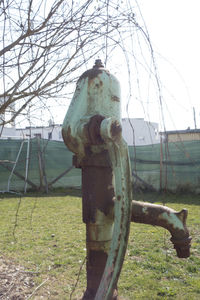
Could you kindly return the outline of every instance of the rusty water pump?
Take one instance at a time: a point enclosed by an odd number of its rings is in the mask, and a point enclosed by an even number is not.
[[[131,172],[128,148],[122,137],[120,106],[120,86],[118,80],[104,68],[100,60],[96,60],[94,67],[82,74],[78,81],[74,95],[64,121],[62,133],[65,144],[75,155],[73,161],[74,165],[82,170],[82,215],[83,221],[86,225],[86,236],[87,258],[86,268],[87,274],[87,287],[82,300],[105,300],[118,299],[117,290],[117,284],[124,258],[128,241],[130,221],[160,226],[169,230],[172,236],[171,240],[174,244],[178,257],[189,257],[190,239],[186,224],[187,211],[176,212],[170,208],[141,202],[132,201],[132,195]]]

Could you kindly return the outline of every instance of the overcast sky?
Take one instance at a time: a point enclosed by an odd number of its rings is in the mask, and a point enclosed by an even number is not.
[[[158,68],[162,83],[166,88],[164,95],[164,102],[168,109],[165,113],[166,129],[185,129],[188,127],[194,128],[193,107],[195,108],[196,114],[196,119],[197,127],[200,128],[200,86],[199,82],[200,64],[200,4],[200,0],[138,0],[139,5],[150,35],[151,41],[155,51],[159,54],[156,56]]]

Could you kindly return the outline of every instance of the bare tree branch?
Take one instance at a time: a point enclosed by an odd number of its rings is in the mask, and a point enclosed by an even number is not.
[[[18,0],[12,1],[8,0],[4,0],[0,12],[0,25],[2,29],[2,36],[0,44],[1,49],[0,54],[0,125],[4,125],[14,120],[18,116],[25,113],[27,107],[39,101],[43,105],[42,99],[48,101],[55,99],[63,98],[63,94],[66,94],[66,87],[73,83],[77,78],[83,65],[100,55],[104,57],[106,63],[114,54],[116,49],[122,50],[128,54],[128,47],[130,43],[130,36],[133,36],[137,30],[141,31],[148,44],[150,44],[149,37],[145,30],[136,21],[133,12],[133,5],[131,1],[124,2],[120,0],[101,0],[97,1],[93,0],[74,1],[54,0],[45,1],[41,0]],[[6,119],[2,116],[9,111],[13,111],[12,115]]]

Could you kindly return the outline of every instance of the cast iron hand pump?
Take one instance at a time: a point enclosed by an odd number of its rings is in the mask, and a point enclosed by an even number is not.
[[[64,121],[62,133],[65,144],[74,154],[74,165],[82,169],[82,193],[83,221],[86,225],[87,268],[87,288],[83,297],[84,300],[104,300],[117,299],[117,284],[127,247],[130,223],[132,221],[161,226],[169,230],[172,235],[172,241],[179,257],[189,257],[190,237],[185,223],[188,211],[183,210],[179,213],[166,207],[132,201],[131,171],[128,148],[121,135],[120,94],[120,86],[118,80],[104,68],[100,60],[97,60],[93,68],[82,74],[77,83],[77,87]]]

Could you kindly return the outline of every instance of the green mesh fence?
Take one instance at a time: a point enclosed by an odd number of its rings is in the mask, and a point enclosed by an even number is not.
[[[9,190],[20,191],[24,190],[26,179],[26,171],[28,167],[28,173],[27,180],[28,178],[27,189],[33,189],[46,188],[46,185],[56,187],[80,187],[81,183],[81,173],[79,169],[72,168],[72,154],[66,147],[63,142],[50,141],[46,140],[31,139],[30,141],[26,140],[25,141],[19,140],[0,140],[0,191],[7,191],[9,185]],[[19,156],[16,165],[14,163],[18,157]],[[26,150],[29,146],[29,151]],[[66,172],[67,174],[61,175]],[[21,147],[21,152],[19,152]]]
[[[200,191],[200,141],[191,141],[187,142],[178,142],[149,145],[147,146],[129,147],[129,152],[130,154],[133,172],[137,175],[135,181],[142,184],[142,182],[137,180],[137,176],[148,184],[153,186],[157,190],[161,189],[172,190],[172,191],[177,190]]]
[[[63,142],[51,141],[45,140],[31,139],[30,141],[26,140],[0,140],[0,191],[24,191],[27,183],[27,189],[48,189],[51,187],[81,187],[81,170],[72,167],[72,158],[73,154],[67,149]],[[191,190],[200,192],[200,141],[194,141],[190,142],[179,142],[160,145],[161,144],[145,146],[129,147],[129,151],[131,160],[133,175],[133,180],[136,185],[147,187],[152,187],[157,190],[162,189],[174,190],[181,189]]]

